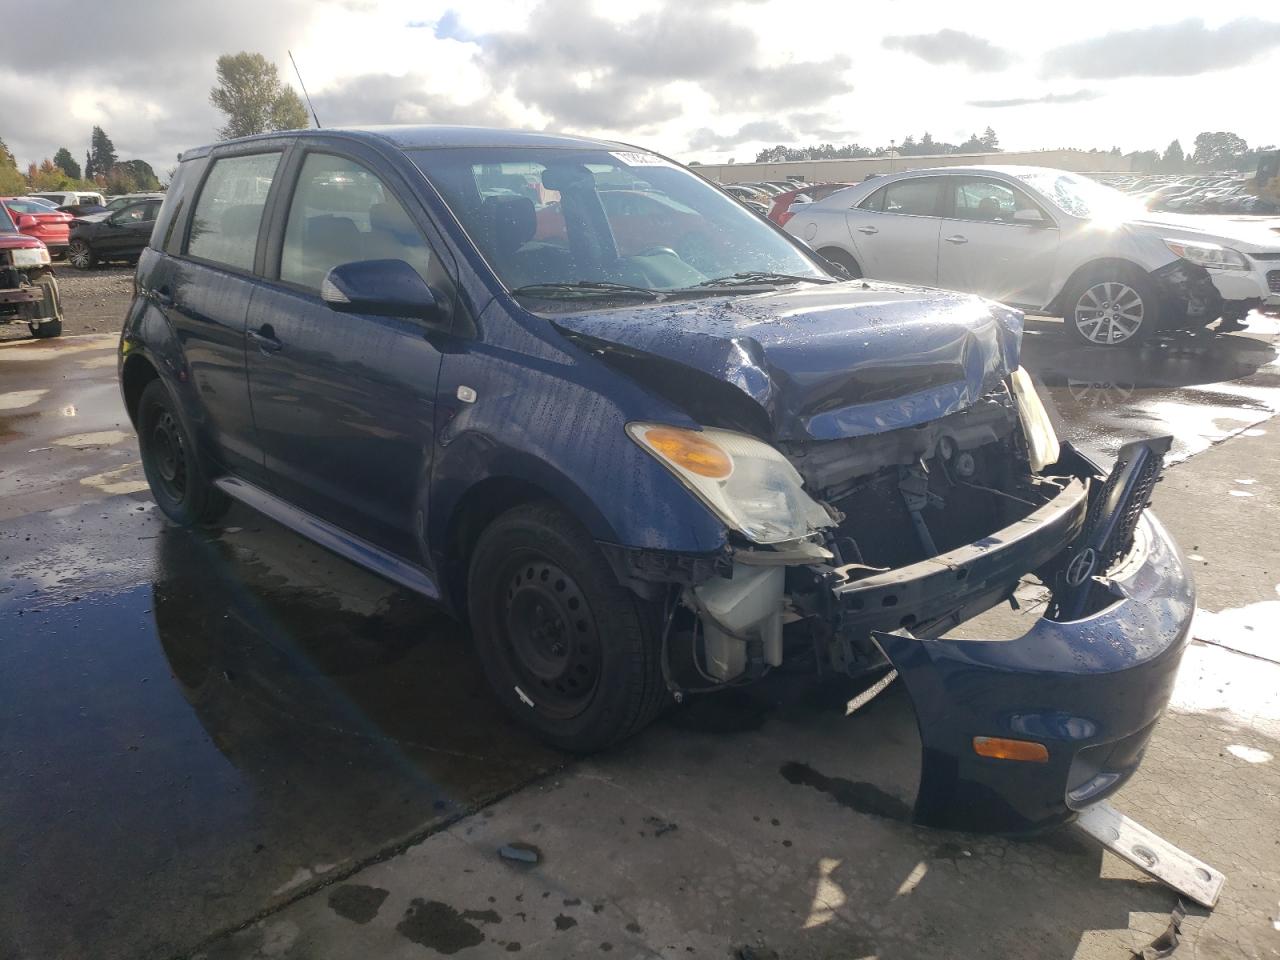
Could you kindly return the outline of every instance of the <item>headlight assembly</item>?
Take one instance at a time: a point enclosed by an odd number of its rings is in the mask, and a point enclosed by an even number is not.
[[[1246,258],[1236,250],[1216,244],[1210,243],[1165,239],[1166,246],[1177,256],[1210,269],[1231,270],[1249,270],[1249,264]]]
[[[1023,368],[1019,367],[1010,375],[1010,383],[1017,405],[1018,414],[1026,439],[1031,467],[1037,473],[1060,459],[1060,445],[1050,418],[1029,375]]]
[[[50,256],[46,247],[26,248],[15,249],[11,251],[13,266],[21,268],[35,267],[51,263]]]
[[[654,423],[629,423],[626,430],[632,439],[666,466],[728,526],[756,543],[769,544],[799,539],[834,523],[830,515],[803,490],[801,476],[782,454],[766,443],[744,434],[713,428],[694,431]]]

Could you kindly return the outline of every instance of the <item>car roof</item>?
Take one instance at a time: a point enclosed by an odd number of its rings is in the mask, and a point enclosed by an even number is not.
[[[635,148],[619,142],[533,131],[462,125],[426,124],[422,125],[378,125],[274,132],[201,146],[184,152],[180,157],[183,161],[206,155],[216,147],[284,138],[308,139],[312,138],[339,137],[392,146],[401,150],[429,148],[510,146],[576,149],[589,148],[602,149]]]

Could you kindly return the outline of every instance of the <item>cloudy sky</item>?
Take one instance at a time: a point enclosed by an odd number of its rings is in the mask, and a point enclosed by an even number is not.
[[[991,124],[1007,149],[1079,147],[1163,148],[1175,136],[1188,148],[1199,130],[1231,130],[1253,143],[1280,143],[1280,7],[1275,0],[1241,0],[1218,9],[1182,0],[1143,4],[1078,0],[1066,5],[991,3],[986,8],[927,0],[865,4],[771,0],[645,0],[624,4],[575,0],[387,0],[96,0],[42,0],[42,23],[84,23],[93,39],[73,44],[10,43],[0,61],[0,134],[24,165],[66,146],[81,159],[93,124],[104,126],[122,158],[142,157],[164,175],[181,149],[214,140],[220,117],[207,101],[217,55],[246,49],[263,53],[292,81],[286,50],[293,49],[324,125],[412,122],[478,123],[601,134],[653,147],[685,161],[749,160],[761,146],[822,141],[876,146],[912,133],[957,142]]]

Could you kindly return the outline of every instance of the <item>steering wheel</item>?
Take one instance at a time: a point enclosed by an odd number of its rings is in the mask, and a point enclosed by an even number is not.
[[[646,257],[651,256],[671,256],[679,259],[679,255],[673,248],[666,246],[652,246],[638,252],[636,256]]]

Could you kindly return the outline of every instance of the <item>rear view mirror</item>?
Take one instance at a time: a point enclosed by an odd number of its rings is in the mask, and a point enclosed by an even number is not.
[[[338,312],[432,320],[442,318],[443,311],[440,303],[426,282],[415,269],[403,260],[386,259],[353,262],[336,266],[329,270],[321,286],[320,296],[328,306]]]

